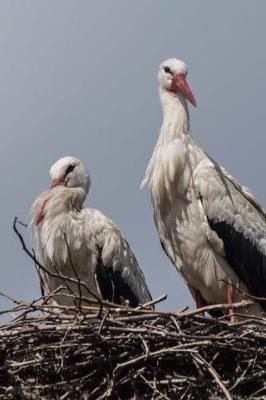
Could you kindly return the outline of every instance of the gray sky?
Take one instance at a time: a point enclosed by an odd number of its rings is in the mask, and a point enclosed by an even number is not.
[[[30,205],[38,193],[49,185],[48,171],[51,164],[63,155],[72,155],[82,159],[89,169],[92,177],[92,188],[86,204],[100,209],[116,223],[130,243],[142,267],[153,296],[168,292],[169,298],[160,308],[173,310],[193,304],[185,286],[162,251],[153,222],[150,196],[147,190],[139,191],[139,186],[159,132],[161,121],[161,111],[158,99],[156,74],[159,64],[167,57],[179,57],[188,63],[190,70],[188,80],[199,103],[199,109],[191,109],[191,127],[195,140],[242,183],[249,187],[266,208],[265,172],[266,72],[265,40],[266,36],[266,2],[262,0],[251,1],[177,0],[107,0],[103,1],[63,0],[0,0],[0,127],[1,135],[0,166],[2,174],[1,207],[1,290],[20,298],[30,299],[39,296],[39,287],[33,265],[23,252],[12,230],[12,222],[15,215],[27,222]],[[25,231],[25,237],[30,245],[30,234]]]

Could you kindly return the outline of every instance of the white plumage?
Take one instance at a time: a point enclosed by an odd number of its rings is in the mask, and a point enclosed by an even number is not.
[[[144,276],[128,244],[112,221],[98,210],[82,207],[90,186],[89,174],[81,161],[73,157],[64,157],[56,162],[50,169],[50,175],[52,179],[51,189],[39,194],[32,207],[33,217],[33,224],[37,240],[37,258],[40,263],[51,272],[74,278],[78,277],[89,289],[72,282],[65,282],[60,278],[52,277],[40,269],[41,285],[46,295],[56,292],[53,298],[54,303],[64,305],[74,305],[73,293],[78,298],[81,289],[83,297],[87,299],[86,304],[92,297],[90,291],[97,296],[118,303],[128,301],[131,306],[136,306],[141,303],[149,302],[151,298]],[[62,285],[66,286],[60,289]]]
[[[163,112],[163,121],[159,138],[148,166],[142,186],[147,183],[150,187],[154,212],[154,219],[164,250],[186,282],[198,306],[242,300],[244,292],[255,296],[266,297],[266,220],[264,212],[249,192],[238,184],[230,175],[195,144],[190,134],[188,107],[186,98],[196,107],[196,101],[186,81],[187,67],[185,63],[176,59],[169,59],[161,64],[158,75],[160,95]],[[249,308],[249,312],[258,313],[266,310],[266,301],[259,301]]]

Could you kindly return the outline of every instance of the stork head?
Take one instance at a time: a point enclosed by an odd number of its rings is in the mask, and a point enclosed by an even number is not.
[[[158,77],[159,85],[162,90],[167,91],[174,93],[180,94],[186,98],[193,106],[197,107],[197,103],[195,98],[187,82],[188,67],[183,61],[173,58],[172,59],[168,59],[161,64],[159,68]]]
[[[70,188],[81,188],[87,193],[89,189],[90,185],[90,179],[89,174],[86,168],[82,162],[78,158],[67,156],[60,159],[54,163],[50,169],[49,173],[52,180],[51,189],[58,186],[64,186]]]

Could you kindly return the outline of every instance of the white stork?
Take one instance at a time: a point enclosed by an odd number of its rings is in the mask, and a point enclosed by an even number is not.
[[[64,281],[59,277],[51,276],[40,269],[41,286],[45,295],[57,292],[53,298],[54,304],[67,305],[73,305],[73,294],[77,297],[81,295],[85,298],[92,298],[91,293],[101,298],[117,303],[127,302],[134,307],[152,300],[143,274],[133,253],[128,244],[112,221],[96,209],[82,207],[90,187],[90,180],[88,172],[81,161],[73,157],[62,157],[50,169],[52,184],[50,190],[45,191],[39,195],[32,206],[33,218],[33,224],[37,239],[37,259],[50,273],[80,279],[87,287],[80,286],[76,283]],[[61,290],[58,289],[65,285]]]
[[[187,100],[196,107],[196,101],[186,79],[188,69],[185,63],[176,59],[168,59],[160,65],[158,76],[160,97],[163,111],[163,121],[159,137],[145,175],[142,185],[149,184],[154,211],[154,218],[163,249],[184,279],[198,307],[220,303],[230,303],[243,300],[243,293],[266,298],[266,219],[264,211],[250,193],[194,143],[190,133],[189,118]],[[259,314],[266,310],[266,301],[257,301],[248,311],[254,314]]]

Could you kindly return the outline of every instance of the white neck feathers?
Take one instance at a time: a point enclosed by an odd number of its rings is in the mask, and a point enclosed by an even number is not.
[[[81,188],[73,188],[57,187],[50,190],[46,191],[40,194],[35,201],[32,206],[33,223],[36,225],[42,224],[46,220],[53,219],[61,214],[67,213],[73,211],[79,212],[81,209],[86,197],[86,192]]]
[[[171,152],[171,144],[177,141],[175,140],[187,141],[189,130],[189,115],[186,99],[181,95],[167,91],[163,89],[160,89],[160,96],[163,112],[163,121],[159,137],[152,156],[146,171],[144,179],[141,185],[141,188],[145,186],[148,182],[150,186],[157,185],[153,178],[158,176],[158,170],[162,175],[168,167],[169,161],[173,167],[172,169],[171,175],[175,173],[175,164],[177,168],[178,163],[173,163],[173,159],[178,157],[176,152]]]
[[[160,97],[163,113],[163,122],[159,139],[162,141],[160,142],[168,143],[176,138],[189,133],[189,114],[188,109],[187,102],[183,96],[175,93],[160,89]]]

